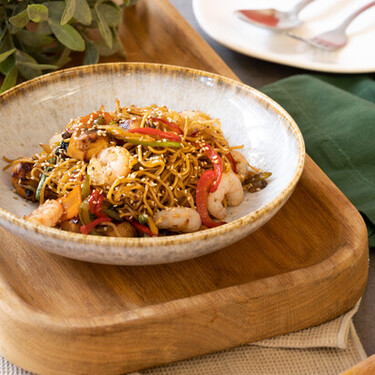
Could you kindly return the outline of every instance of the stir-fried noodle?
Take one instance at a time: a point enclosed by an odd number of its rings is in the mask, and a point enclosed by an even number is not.
[[[141,226],[149,229],[146,234],[158,234],[158,212],[177,207],[184,207],[197,210],[197,184],[206,171],[213,171],[211,182],[208,186],[211,192],[218,188],[223,175],[230,174],[236,175],[243,184],[251,185],[249,190],[257,191],[265,186],[265,180],[271,174],[265,174],[245,163],[248,171],[245,175],[238,173],[233,150],[242,146],[230,147],[222,132],[220,121],[200,112],[177,112],[164,107],[151,106],[145,107],[128,106],[123,108],[116,100],[116,111],[106,113],[103,109],[86,116],[71,120],[62,133],[52,137],[49,143],[41,145],[43,150],[31,158],[24,157],[13,161],[8,159],[8,167],[12,167],[12,182],[19,194],[30,200],[37,200],[42,204],[47,200],[57,200],[65,196],[60,202],[65,210],[61,219],[75,220],[82,233],[104,234],[106,230],[118,234],[115,223],[126,221],[134,224],[138,232],[142,232]],[[211,219],[207,214],[208,220],[202,220],[203,224],[210,226]],[[179,228],[168,228],[179,233]],[[198,206],[198,211],[201,217],[202,208]],[[60,217],[53,226],[62,222]],[[96,220],[95,225],[87,226]]]

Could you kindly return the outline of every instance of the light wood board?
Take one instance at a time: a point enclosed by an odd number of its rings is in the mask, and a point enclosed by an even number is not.
[[[120,267],[90,264],[55,256],[23,242],[4,230],[0,230],[0,352],[16,365],[40,374],[119,374],[223,349],[312,326],[329,320],[349,310],[362,295],[366,283],[368,263],[367,232],[359,213],[308,156],[305,169],[301,180],[290,200],[272,220],[253,234],[230,247],[209,255],[176,264],[141,267]],[[125,12],[121,35],[128,53],[128,60],[164,63],[193,67],[236,78],[234,74],[166,0],[141,0],[136,7]]]

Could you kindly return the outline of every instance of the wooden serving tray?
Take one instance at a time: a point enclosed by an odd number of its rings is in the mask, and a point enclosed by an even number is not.
[[[39,374],[119,374],[223,349],[312,326],[334,318],[350,309],[361,296],[367,280],[368,257],[366,228],[358,212],[344,196],[311,160],[307,157],[305,170],[297,189],[283,209],[267,224],[250,236],[229,247],[215,253],[185,262],[159,266],[125,267],[89,264],[52,255],[20,240],[4,230],[0,230],[0,352],[10,361],[23,368]],[[127,10],[124,17],[126,25],[120,31],[131,61],[149,61],[189,66],[236,78],[230,70],[167,1],[142,0],[135,9]]]

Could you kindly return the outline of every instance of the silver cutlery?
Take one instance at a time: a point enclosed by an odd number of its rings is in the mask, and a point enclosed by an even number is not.
[[[286,33],[291,37],[298,40],[302,41],[314,47],[322,49],[328,51],[334,51],[345,46],[348,42],[348,38],[346,32],[347,28],[355,18],[368,9],[375,6],[375,1],[373,1],[360,8],[353,13],[342,22],[339,26],[332,30],[321,33],[313,37],[309,38],[305,38],[290,32]]]
[[[242,20],[250,23],[257,26],[268,28],[274,30],[288,30],[298,26],[303,22],[298,18],[298,14],[308,5],[315,0],[302,0],[294,6],[291,10],[287,11],[281,11],[274,9],[248,9],[236,10],[234,13]]]

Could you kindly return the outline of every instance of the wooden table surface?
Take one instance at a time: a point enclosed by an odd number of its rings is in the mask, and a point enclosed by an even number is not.
[[[208,36],[199,26],[193,14],[191,1],[183,0],[170,0],[171,2],[185,18],[211,46],[226,63],[243,82],[253,87],[258,88],[283,78],[298,74],[311,73],[305,70],[272,63],[246,56],[231,50],[221,45]],[[370,262],[368,283],[359,310],[354,318],[354,323],[361,341],[367,354],[371,355],[375,353],[375,322],[374,318],[375,304],[375,248],[370,249]],[[370,75],[375,79],[375,74]]]

